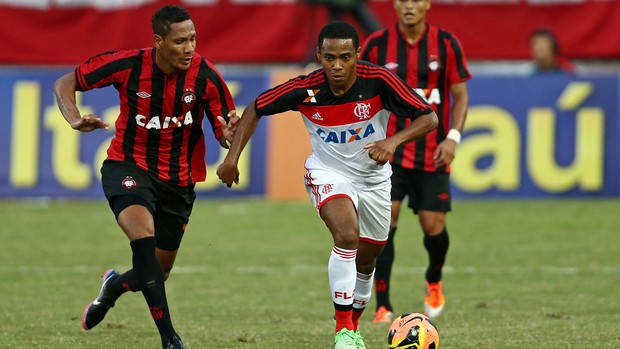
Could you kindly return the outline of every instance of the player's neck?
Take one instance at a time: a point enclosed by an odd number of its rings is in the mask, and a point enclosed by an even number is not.
[[[421,37],[424,33],[426,29],[426,20],[420,20],[419,22],[413,25],[407,25],[400,22],[398,26],[401,32],[409,44],[413,45],[418,42]]]
[[[166,76],[171,76],[176,74],[180,72],[179,71],[168,63],[162,58],[160,50],[156,50],[155,55],[155,64],[159,70],[163,72]]]
[[[334,96],[338,96],[343,95],[347,92],[352,88],[356,81],[356,78],[353,78],[343,84],[333,85],[335,84],[330,83],[329,86]]]

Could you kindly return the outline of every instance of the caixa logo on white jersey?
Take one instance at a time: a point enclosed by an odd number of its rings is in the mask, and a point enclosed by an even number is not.
[[[372,124],[369,123],[365,128],[363,127],[336,132],[337,131],[326,131],[320,128],[317,129],[316,132],[322,140],[323,139],[327,143],[348,143],[360,140],[369,136],[375,133],[375,130]]]
[[[136,115],[135,119],[137,124],[138,125],[147,129],[155,129],[159,130],[162,129],[175,128],[180,127],[184,125],[189,125],[193,123],[193,118],[190,110],[183,116],[154,116],[149,119],[148,117],[141,114]]]

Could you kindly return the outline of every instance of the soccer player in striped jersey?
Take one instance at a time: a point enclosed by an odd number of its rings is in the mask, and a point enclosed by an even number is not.
[[[449,180],[450,164],[454,159],[456,147],[460,140],[468,108],[467,82],[471,77],[461,45],[456,36],[441,28],[426,22],[426,14],[431,5],[431,0],[394,0],[394,6],[399,22],[391,27],[371,34],[364,43],[361,58],[392,70],[425,98],[440,118],[438,127],[423,138],[399,147],[390,161],[393,167],[392,184],[392,216],[389,238],[385,248],[378,260],[375,278],[375,289],[377,296],[377,308],[373,322],[392,322],[393,312],[389,297],[390,274],[394,257],[394,237],[397,228],[401,204],[406,195],[409,199],[409,206],[418,216],[420,225],[424,235],[424,245],[429,255],[429,264],[425,274],[426,283],[425,312],[429,317],[436,317],[442,312],[445,302],[442,287],[442,270],[448,250],[449,240],[446,224],[446,213],[451,210],[451,196]],[[407,128],[408,121],[391,116],[388,128],[388,136]]]
[[[85,91],[112,85],[118,90],[120,98],[120,113],[115,124],[115,132],[101,170],[104,193],[120,227],[130,241],[133,268],[121,274],[112,269],[104,273],[100,292],[96,299],[85,308],[81,326],[87,331],[100,323],[118,298],[126,291],[141,291],[160,334],[163,348],[168,349],[185,348],[171,321],[164,284],[173,266],[195,199],[194,185],[206,177],[203,121],[206,116],[216,137],[225,149],[232,138],[237,118],[232,97],[220,74],[210,62],[196,53],[196,30],[188,12],[181,6],[163,6],[152,16],[153,47],[141,49],[103,53],[93,57],[56,81],[54,89],[60,111],[73,129],[84,132],[109,128],[108,122],[93,114],[81,114],[76,104],[76,91]]]
[[[299,111],[310,136],[313,151],[306,161],[305,183],[308,194],[330,232],[334,242],[327,267],[332,301],[335,309],[335,349],[366,348],[358,329],[359,319],[371,295],[375,261],[387,240],[390,218],[390,182],[391,168],[388,162],[397,147],[420,137],[436,127],[437,117],[434,111],[403,81],[387,69],[365,62],[358,62],[360,51],[358,35],[354,27],[344,22],[332,22],[322,29],[318,38],[317,57],[323,67],[311,73],[294,78],[261,94],[244,111],[229,152],[217,171],[218,176],[229,187],[239,179],[238,161],[242,151],[253,133],[262,115],[270,115],[292,110]],[[386,139],[387,122],[391,111],[400,118],[411,121],[406,128]],[[295,144],[281,145],[290,148]]]

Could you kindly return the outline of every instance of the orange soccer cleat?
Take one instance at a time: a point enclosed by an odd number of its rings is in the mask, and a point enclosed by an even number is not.
[[[374,323],[390,323],[394,320],[394,316],[392,311],[388,310],[385,306],[380,306],[374,314],[374,317],[372,321]]]
[[[442,312],[445,304],[445,298],[442,291],[442,286],[441,282],[432,283],[426,282],[426,294],[424,299],[424,303],[425,313],[429,318],[435,318],[439,316]]]

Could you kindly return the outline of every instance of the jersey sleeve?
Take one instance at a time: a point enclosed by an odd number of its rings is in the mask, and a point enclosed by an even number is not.
[[[130,52],[126,51],[115,51],[100,54],[92,57],[85,62],[77,66],[74,71],[77,91],[86,91],[91,89],[104,87],[115,84],[119,84],[126,80],[125,76],[132,67],[132,60],[139,51]]]
[[[453,84],[469,80],[472,76],[468,68],[466,58],[460,42],[456,36],[451,35],[449,42],[449,46],[447,63],[447,76],[450,84]]]
[[[387,69],[382,67],[377,67],[381,71],[380,75],[382,84],[381,88],[382,92],[380,96],[384,107],[398,117],[414,119],[421,115],[427,114],[433,111],[427,102],[420,96],[408,85],[396,75]]]
[[[223,125],[218,121],[217,116],[222,116],[228,123],[229,119],[228,114],[231,110],[235,110],[235,105],[230,92],[226,84],[218,70],[209,62],[204,59],[204,63],[207,65],[206,80],[206,89],[205,93],[206,97],[205,104],[205,113],[213,129],[214,134],[218,140],[221,138],[222,134],[220,127]]]
[[[284,83],[274,87],[262,93],[257,97],[255,106],[258,115],[271,115],[291,110],[296,111],[298,110],[298,106],[308,95],[303,87],[307,76],[298,76],[298,77],[290,80]]]

